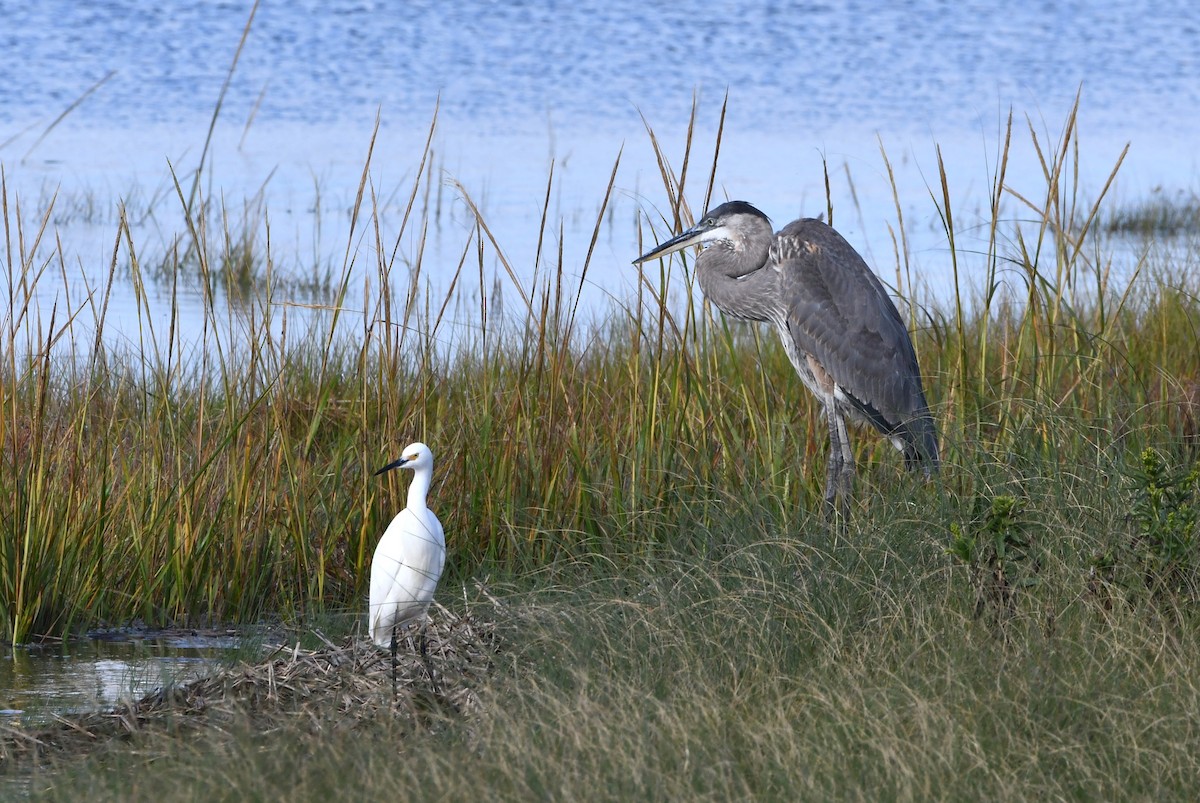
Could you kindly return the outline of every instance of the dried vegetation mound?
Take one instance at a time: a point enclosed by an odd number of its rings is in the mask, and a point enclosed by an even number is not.
[[[494,668],[494,658],[501,648],[495,623],[472,615],[458,616],[438,607],[425,632],[425,656],[421,654],[419,634],[410,632],[400,640],[394,682],[391,655],[362,636],[349,637],[337,644],[316,633],[325,644],[318,649],[303,649],[298,645],[277,645],[263,662],[240,664],[174,687],[162,689],[109,710],[57,717],[57,723],[32,732],[0,724],[0,773],[33,762],[78,756],[117,739],[126,739],[154,731],[179,731],[248,722],[262,734],[286,727],[318,731],[352,729],[382,717],[393,717],[414,728],[427,726],[447,716],[470,716],[480,709],[479,688]]]

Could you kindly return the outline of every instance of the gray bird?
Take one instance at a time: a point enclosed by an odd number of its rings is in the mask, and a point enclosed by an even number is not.
[[[634,260],[636,265],[693,245],[705,246],[695,263],[699,283],[707,299],[732,318],[773,324],[800,379],[823,405],[831,443],[824,500],[830,510],[840,500],[846,504],[852,490],[855,469],[845,417],[871,424],[903,453],[907,469],[921,468],[928,479],[939,465],[937,430],[926,400],[912,341],[897,309],[877,276],[848,242],[830,226],[817,219],[797,219],[775,234],[766,215],[744,201],[731,201],[708,211],[698,224]]]

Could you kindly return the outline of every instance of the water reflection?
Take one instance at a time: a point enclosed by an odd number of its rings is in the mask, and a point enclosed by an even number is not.
[[[240,646],[240,639],[231,634],[198,634],[189,632],[145,638],[125,635],[115,638],[96,638],[43,647],[13,647],[0,662],[0,720],[26,727],[35,727],[53,721],[55,716],[106,709],[126,700],[136,700],[162,687],[201,677],[232,657]]]

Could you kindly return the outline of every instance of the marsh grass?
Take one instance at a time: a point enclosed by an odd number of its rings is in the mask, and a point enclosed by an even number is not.
[[[0,581],[11,642],[139,617],[149,624],[252,621],[265,613],[298,616],[354,604],[362,596],[373,544],[404,492],[371,476],[399,443],[417,436],[436,445],[439,461],[437,499],[451,542],[450,580],[492,568],[530,570],[554,561],[605,559],[613,550],[634,556],[710,529],[722,511],[753,500],[784,527],[797,526],[816,502],[825,446],[816,406],[800,388],[773,333],[726,322],[713,314],[693,287],[689,257],[644,272],[637,296],[588,321],[579,312],[579,293],[589,270],[542,251],[532,279],[523,283],[465,188],[457,189],[478,223],[441,295],[432,294],[420,256],[398,264],[399,243],[429,226],[429,168],[436,115],[398,223],[382,224],[370,171],[375,141],[368,143],[343,266],[325,282],[320,313],[295,332],[295,307],[278,299],[269,226],[243,225],[205,200],[200,181],[174,187],[186,224],[168,255],[201,276],[205,322],[201,343],[185,343],[174,320],[155,324],[143,257],[123,214],[115,233],[108,281],[74,308],[40,306],[36,288],[48,273],[68,273],[67,259],[54,239],[51,208],[30,223],[1,183],[10,302],[3,324],[0,414]],[[1154,281],[1156,266],[1142,262],[1118,280],[1097,223],[1104,195],[1084,203],[1073,170],[1078,160],[1074,110],[1057,139],[1027,130],[1044,169],[1044,188],[1011,188],[1004,182],[1013,124],[996,154],[988,253],[958,255],[947,174],[930,194],[947,231],[951,258],[983,261],[984,286],[955,285],[952,309],[917,300],[908,305],[947,464],[937,491],[911,482],[879,439],[856,439],[862,474],[857,516],[900,499],[923,506],[940,494],[959,500],[964,512],[925,520],[938,533],[1001,494],[1023,500],[1033,484],[1049,482],[1067,496],[1077,475],[1119,489],[1131,456],[1152,445],[1185,464],[1196,437],[1197,280],[1187,264],[1170,266],[1171,281]],[[650,129],[671,211],[642,231],[646,241],[692,219],[686,199],[701,147],[690,129],[678,173]],[[137,342],[122,349],[109,345],[105,318],[118,264],[128,266],[137,298]],[[503,293],[462,291],[471,277],[486,287],[485,262],[493,256],[502,267]],[[1125,503],[1119,493],[1096,500],[1085,494],[1099,523]],[[595,221],[595,244],[620,165],[618,156]],[[546,241],[554,176],[551,170],[538,241]],[[718,132],[704,194],[711,194],[720,146]],[[1026,219],[1016,226],[1002,214],[1015,201]],[[900,247],[896,271],[912,269]]]
[[[1200,199],[1192,192],[1178,191],[1170,196],[1160,188],[1156,188],[1149,198],[1130,205],[1113,209],[1105,217],[1104,225],[1110,231],[1118,234],[1149,237],[1167,237],[1186,236],[1194,238],[1200,230]]]
[[[1153,249],[1128,272],[1115,271],[1099,221],[1104,198],[1080,198],[1073,111],[1057,137],[1010,129],[996,156],[987,253],[959,254],[946,171],[931,192],[960,277],[984,271],[982,287],[956,280],[950,308],[916,297],[906,303],[943,442],[944,471],[933,486],[904,475],[891,449],[870,436],[855,439],[861,473],[855,508],[839,528],[818,516],[824,430],[772,333],[722,321],[694,291],[688,256],[645,272],[636,297],[587,322],[577,306],[587,270],[543,252],[531,280],[523,283],[465,188],[457,189],[479,223],[441,295],[431,292],[420,257],[397,263],[400,239],[429,225],[428,144],[399,222],[386,226],[378,210],[368,147],[345,258],[310,329],[298,333],[277,293],[268,225],[259,240],[176,182],[186,221],[175,255],[203,278],[206,327],[199,345],[156,323],[146,294],[139,295],[139,344],[123,351],[109,347],[104,323],[112,280],[75,309],[39,307],[35,290],[46,273],[68,271],[47,214],[29,224],[1,184],[10,298],[0,349],[0,581],[11,642],[139,617],[148,623],[251,622],[268,613],[295,622],[361,607],[372,549],[404,490],[370,476],[401,443],[420,436],[439,456],[436,495],[451,554],[439,597],[450,607],[471,606],[472,576],[498,577],[492,616],[502,646],[489,675],[475,682],[479,710],[417,728],[392,716],[341,718],[330,700],[304,723],[233,713],[216,728],[135,733],[84,762],[22,770],[33,794],[185,799],[378,796],[523,798],[1187,798],[1198,772],[1197,611],[1177,568],[1199,566],[1186,533],[1193,497],[1149,494],[1167,478],[1188,475],[1195,462],[1199,287],[1191,260],[1156,265]],[[669,204],[641,233],[647,242],[689,221],[700,146],[690,132],[679,171],[651,131]],[[1029,135],[1043,164],[1045,186],[1013,189],[1005,181],[1010,140]],[[110,277],[124,264],[141,288],[144,256],[123,221],[115,233]],[[238,298],[212,277],[245,256],[257,277]],[[501,266],[503,294],[463,292],[493,256]],[[1192,562],[1161,562],[1164,531]],[[902,224],[895,270],[913,286]],[[1153,446],[1163,471],[1149,480],[1142,454]],[[703,195],[707,206],[720,147],[717,137]],[[548,241],[551,172],[538,242]],[[603,226],[611,179],[595,223]]]
[[[761,505],[749,502],[714,517],[710,529],[693,529],[679,546],[620,557],[619,565],[566,560],[488,587],[454,586],[446,594],[496,633],[492,671],[471,683],[477,704],[463,714],[413,719],[348,709],[338,702],[348,682],[338,674],[312,686],[311,715],[248,713],[213,702],[221,727],[188,728],[186,739],[154,728],[137,732],[126,745],[105,743],[89,759],[34,769],[28,776],[34,799],[88,794],[89,799],[363,799],[401,793],[407,799],[885,799],[1191,799],[1199,763],[1194,723],[1200,713],[1195,616],[1164,617],[1156,606],[1133,602],[1106,609],[1081,596],[1075,548],[1090,537],[1091,524],[1067,509],[1048,514],[1036,538],[1075,545],[1046,551],[1039,584],[1003,624],[1010,637],[997,639],[996,623],[974,615],[975,600],[962,569],[945,560],[945,533],[927,527],[923,509],[875,506],[844,531],[829,528],[815,515],[786,528]],[[1056,492],[1046,484],[1030,492],[1029,506],[1052,511]],[[951,500],[930,505],[936,514],[953,517],[955,504]],[[389,688],[384,673],[377,673],[376,692]]]

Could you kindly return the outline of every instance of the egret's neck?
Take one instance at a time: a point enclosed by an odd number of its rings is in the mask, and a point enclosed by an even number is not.
[[[739,276],[721,270],[719,266],[705,266],[703,257],[698,266],[698,280],[705,297],[727,315],[751,321],[774,321],[775,309],[778,305],[778,273],[772,266],[762,267]],[[758,264],[765,262],[765,255]]]
[[[409,486],[407,504],[408,508],[420,510],[427,508],[427,498],[431,483],[432,472],[431,468],[419,468],[414,470],[414,476]]]

